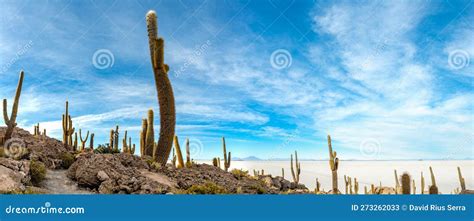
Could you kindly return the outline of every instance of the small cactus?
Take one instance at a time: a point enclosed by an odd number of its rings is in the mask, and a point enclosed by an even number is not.
[[[316,184],[315,193],[319,193],[320,191],[320,183],[317,177],[316,179]]]
[[[158,163],[163,166],[167,163],[170,152],[171,152],[173,140],[175,133],[176,116],[174,95],[171,83],[168,77],[169,66],[164,63],[164,40],[158,37],[157,18],[155,11],[149,11],[146,15],[147,28],[149,41],[150,54],[155,80],[155,84],[158,96],[160,115],[160,134],[155,153],[157,154],[154,157]]]
[[[227,156],[227,153],[226,148],[225,139],[226,138],[222,137],[223,148],[224,158],[224,167],[226,172],[227,172],[231,164],[231,152],[229,151]]]
[[[355,179],[354,177],[354,194],[358,194],[359,188],[359,184],[356,177]]]
[[[416,190],[415,181],[413,178],[412,183],[412,193],[415,194],[416,194]]]
[[[93,153],[94,149],[94,133],[92,133],[90,139],[90,147],[89,145],[90,151],[92,151]]]
[[[183,168],[185,166],[184,163],[180,147],[179,143],[178,138],[177,136],[174,136],[174,148],[175,146],[178,162],[177,168]]]
[[[460,167],[457,167],[459,179],[462,192],[463,191],[467,190],[466,189],[465,179],[463,178]]]
[[[429,188],[429,194],[438,194],[438,189],[436,185],[435,176],[431,166],[429,168],[431,177],[431,181],[432,185]]]
[[[79,137],[81,141],[81,151],[84,151],[85,149],[85,145],[89,137],[89,131],[87,131],[87,134],[84,140],[81,133],[81,129],[79,129]]]
[[[74,135],[73,150],[73,151],[77,151],[78,147],[78,139],[77,132],[75,132]]]
[[[405,173],[402,174],[401,178],[402,194],[410,194],[410,186],[411,178],[409,174],[405,172]]]
[[[191,168],[192,166],[192,164],[190,154],[190,147],[189,140],[187,137],[186,142],[186,166],[187,168]]]
[[[146,134],[148,123],[147,124],[147,119],[142,119],[142,130],[140,132],[140,153],[142,157],[146,155],[145,151],[146,141]]]
[[[69,106],[67,100],[66,103],[65,108],[66,106],[65,114],[62,115],[62,119],[63,137],[63,142],[64,146],[68,149],[67,147],[72,145],[72,134],[74,133],[75,129],[72,124],[72,120],[70,114],[69,116],[69,112],[68,108]]]
[[[339,192],[338,188],[337,169],[338,171],[339,159],[337,158],[337,154],[336,151],[333,151],[332,148],[331,138],[329,134],[327,137],[328,141],[329,155],[329,161],[330,167],[332,174],[332,190],[334,194],[338,193]]]
[[[175,153],[175,149],[173,147],[172,152],[172,160],[171,161],[173,169],[174,168],[176,168],[176,162],[177,158]]]
[[[421,194],[424,194],[425,192],[425,182],[423,174],[423,172],[421,172]]]
[[[297,151],[295,151],[295,166],[293,166],[293,155],[291,155],[291,171],[293,179],[293,180],[297,185],[299,182],[299,181],[301,170],[301,166],[299,161],[298,160]],[[296,171],[295,169],[296,167]]]
[[[396,183],[395,186],[395,190],[396,194],[400,194],[401,192],[401,188],[398,175],[397,172],[397,170],[394,170],[394,174]]]
[[[218,159],[217,158],[213,158],[213,162],[212,160],[213,164],[213,166],[218,167]]]
[[[154,129],[154,113],[152,109],[149,109],[148,112],[147,124],[145,136],[146,136],[145,143],[145,147],[144,152],[145,150],[145,155],[150,156],[152,156],[154,160],[156,157],[153,153],[153,149],[155,148]]]
[[[19,101],[21,93],[24,76],[24,72],[22,70],[20,73],[18,84],[17,86],[13,104],[12,111],[10,117],[8,115],[8,110],[7,112],[8,107],[7,103],[7,99],[3,99],[3,111],[4,121],[7,126],[7,128],[3,138],[3,142],[5,142],[10,139],[13,133],[13,131],[17,124],[16,121],[18,110],[19,105]],[[3,143],[0,143],[1,144],[3,145]]]
[[[281,168],[281,175],[284,180],[285,175],[284,170],[284,168]]]

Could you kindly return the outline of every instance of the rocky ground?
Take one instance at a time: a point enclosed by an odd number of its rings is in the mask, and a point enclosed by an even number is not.
[[[282,178],[265,175],[254,177],[240,171],[227,172],[220,168],[205,164],[195,164],[191,167],[178,169],[169,164],[165,167],[158,166],[148,159],[124,153],[112,154],[76,153],[65,148],[61,141],[45,136],[34,136],[24,129],[16,128],[13,135],[14,149],[0,150],[0,193],[74,193],[79,194],[98,193],[111,194],[115,193],[126,194],[232,194],[270,194],[293,193],[307,193],[311,192],[303,185],[298,185]],[[0,137],[2,137],[6,128],[0,126]]]

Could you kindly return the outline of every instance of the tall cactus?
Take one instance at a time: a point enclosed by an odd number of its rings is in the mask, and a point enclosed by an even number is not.
[[[405,173],[402,174],[401,178],[402,194],[410,194],[410,186],[411,178],[409,174],[405,172]]]
[[[332,174],[332,188],[333,194],[339,193],[338,186],[337,169],[338,171],[339,159],[338,160],[337,155],[336,151],[333,151],[332,148],[331,138],[329,134],[327,137],[328,139],[329,157],[329,161],[330,167]]]
[[[222,137],[223,150],[224,158],[224,167],[226,172],[227,172],[231,164],[231,153],[229,150],[228,155],[227,155],[225,139],[226,138]]]
[[[176,136],[174,136],[174,148],[175,146],[178,162],[177,168],[182,168],[184,167],[184,163],[183,158],[180,147],[178,137]]]
[[[110,145],[109,146],[109,151],[111,151],[112,152],[114,148],[115,132],[112,128],[110,131],[109,140]]]
[[[354,194],[358,194],[359,188],[359,184],[356,177],[355,179],[354,177]]]
[[[299,161],[298,160],[297,151],[295,151],[295,166],[293,166],[293,155],[291,155],[291,162],[290,160],[291,166],[291,171],[293,179],[293,180],[297,185],[299,182],[299,181],[301,170],[301,166]],[[294,167],[296,167],[296,171],[295,169]]]
[[[463,191],[467,190],[466,189],[465,180],[462,175],[460,167],[457,167],[459,179],[462,192]]]
[[[17,124],[16,121],[18,110],[19,105],[19,101],[21,93],[24,76],[24,72],[20,71],[19,79],[15,94],[14,101],[11,114],[9,118],[8,114],[8,110],[7,99],[3,99],[3,113],[5,124],[7,125],[7,129],[3,138],[3,142],[5,142],[11,138],[13,131]]]
[[[157,19],[155,11],[150,10],[146,16],[151,61],[153,69],[160,110],[160,134],[156,152],[157,156],[155,157],[157,162],[163,166],[167,163],[169,155],[171,151],[173,139],[175,132],[176,114],[174,96],[172,86],[168,76],[169,67],[164,62],[164,41],[162,38],[158,38],[157,23]]]
[[[320,183],[317,177],[316,179],[316,184],[315,193],[319,193],[320,191]]]
[[[72,145],[72,134],[73,134],[75,129],[72,124],[72,120],[70,114],[69,116],[69,112],[68,108],[69,106],[67,100],[65,106],[66,107],[65,114],[62,115],[62,119],[63,137],[63,143],[66,148]]]
[[[84,140],[82,136],[82,135],[81,131],[82,132],[80,128],[79,130],[79,137],[81,141],[81,151],[84,151],[86,142],[87,142],[89,135],[89,131],[87,131],[87,135],[86,136]]]

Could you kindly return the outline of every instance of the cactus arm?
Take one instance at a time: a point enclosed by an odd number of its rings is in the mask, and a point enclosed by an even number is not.
[[[174,96],[172,86],[167,74],[169,67],[164,62],[164,41],[162,38],[158,38],[158,31],[156,13],[153,11],[149,11],[146,16],[148,34],[151,60],[155,79],[155,84],[158,96],[158,100],[160,109],[160,134],[158,142],[156,154],[158,155],[156,158],[157,162],[164,166],[168,159],[172,147],[173,137],[175,133],[175,129],[176,117]]]
[[[5,98],[3,101],[3,112],[5,124],[7,125],[7,129],[4,136],[3,140],[5,141],[11,138],[13,131],[17,124],[16,123],[17,114],[19,105],[19,101],[22,89],[23,81],[24,77],[24,73],[22,70],[20,73],[18,84],[17,86],[11,113],[10,117],[8,117],[7,105],[7,101]]]
[[[145,145],[145,151],[146,155],[151,156],[154,158],[156,157],[153,153],[154,143],[155,145],[154,132],[154,113],[152,109],[150,109],[148,110],[147,121],[148,125],[147,126]]]

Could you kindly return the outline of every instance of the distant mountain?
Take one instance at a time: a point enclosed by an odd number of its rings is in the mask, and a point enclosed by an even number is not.
[[[249,157],[242,158],[236,157],[232,157],[232,160],[235,161],[261,161],[263,160],[259,158],[254,156],[247,156]]]

